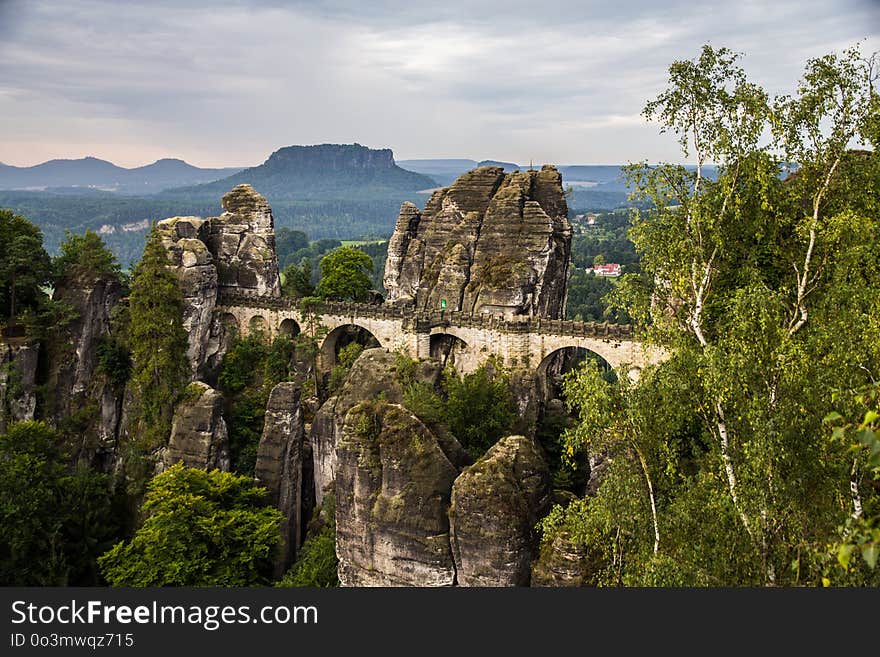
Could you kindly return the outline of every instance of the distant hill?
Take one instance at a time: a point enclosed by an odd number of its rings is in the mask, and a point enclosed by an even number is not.
[[[261,165],[243,170],[230,176],[212,183],[167,190],[165,195],[217,199],[237,184],[248,183],[274,203],[280,200],[373,200],[406,197],[417,191],[437,186],[437,182],[431,177],[396,166],[391,149],[373,149],[357,144],[323,144],[310,146],[287,146],[276,151]]]
[[[628,188],[621,165],[556,165],[563,178],[563,187],[574,190],[567,201],[571,210],[609,210],[627,205]],[[429,175],[437,180],[441,186],[450,186],[458,176],[478,166],[490,165],[503,167],[509,171],[529,167],[502,161],[489,160],[477,161],[469,159],[413,159],[397,161],[399,165],[409,170]],[[713,178],[716,174],[715,166],[706,166],[706,175]],[[534,163],[534,168],[539,168],[544,163]]]
[[[128,169],[94,157],[87,157],[79,159],[55,159],[30,167],[17,167],[0,163],[0,189],[11,190],[51,190],[55,192],[65,192],[95,190],[109,191],[129,195],[153,194],[169,187],[197,184],[223,178],[241,169],[235,168],[205,169],[193,166],[180,159],[161,159],[149,165]]]
[[[518,164],[507,162],[491,160],[484,160],[477,163],[477,167],[488,166],[497,166],[501,167],[507,171],[514,171],[526,168]]]

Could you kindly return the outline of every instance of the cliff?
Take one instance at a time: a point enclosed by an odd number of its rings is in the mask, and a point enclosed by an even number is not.
[[[539,171],[518,171],[505,174],[501,167],[487,166],[478,168],[460,177],[453,185],[435,192],[421,211],[411,203],[403,203],[389,246],[384,281],[388,303],[412,305],[421,310],[459,310],[471,313],[489,312],[563,318],[571,244],[571,233],[561,176],[553,166],[545,166]]]
[[[225,212],[218,216],[205,219],[198,217],[173,217],[158,222],[157,227],[179,279],[184,299],[184,327],[188,333],[189,346],[187,354],[194,376],[206,375],[205,368],[219,361],[224,342],[222,327],[213,313],[219,291],[227,290],[262,296],[280,297],[280,282],[275,247],[274,222],[271,210],[265,198],[248,185],[238,185],[223,196],[222,203]]]

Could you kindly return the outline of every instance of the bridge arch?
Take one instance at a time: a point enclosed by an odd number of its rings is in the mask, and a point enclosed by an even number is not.
[[[255,314],[250,319],[248,323],[248,330],[249,334],[255,334],[260,333],[268,339],[271,339],[271,333],[270,326],[266,318],[259,314]]]
[[[609,380],[617,380],[612,365],[600,354],[583,346],[573,345],[558,348],[546,355],[539,364],[535,372],[536,381],[545,399],[561,398],[561,389],[562,377],[567,373],[575,369],[587,360],[593,360],[598,363],[600,371],[603,371]]]
[[[301,328],[298,322],[295,319],[287,317],[281,321],[278,328],[278,334],[290,338],[297,336],[301,332]]]
[[[329,371],[337,362],[339,351],[347,345],[357,341],[366,348],[379,347],[383,346],[375,335],[365,327],[352,323],[338,325],[327,334],[322,343],[320,353],[322,370]]]
[[[234,314],[229,312],[225,312],[219,318],[222,329],[225,334],[230,334],[241,335],[241,329],[238,320]]]
[[[466,341],[452,333],[438,333],[430,334],[429,351],[430,357],[437,360],[444,366],[451,365],[461,369],[461,365],[469,359],[468,346]]]

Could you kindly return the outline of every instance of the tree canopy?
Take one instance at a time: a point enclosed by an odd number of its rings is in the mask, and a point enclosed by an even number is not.
[[[799,584],[820,582],[827,546],[852,518],[880,501],[866,479],[866,458],[830,436],[822,420],[832,409],[852,418],[858,389],[880,378],[880,273],[876,255],[879,250],[880,160],[875,151],[850,151],[859,143],[876,148],[876,100],[870,63],[855,49],[810,60],[794,95],[772,98],[748,78],[735,52],[705,46],[696,58],[671,64],[667,89],[646,105],[644,115],[678,138],[684,155],[698,166],[637,164],[628,169],[638,207],[630,234],[645,273],[625,275],[614,294],[615,303],[638,322],[644,339],[668,353],[666,362],[643,371],[636,385],[622,375],[610,385],[583,369],[568,378],[568,403],[580,416],[580,424],[566,434],[569,453],[585,451],[595,459],[614,454],[595,499],[555,511],[545,524],[549,538],[562,528],[589,547],[598,583],[691,585]],[[709,162],[718,166],[715,177],[704,175]]]
[[[373,270],[373,262],[369,255],[356,247],[340,247],[322,258],[320,263],[321,271],[321,279],[317,288],[317,295],[326,299],[363,302],[368,300],[371,283],[370,275]]]
[[[280,512],[267,504],[265,489],[255,486],[253,478],[229,473],[188,468],[178,463],[150,481],[141,511],[145,520],[130,541],[119,543],[98,560],[107,582],[114,586],[245,586],[266,584],[270,580],[276,548],[280,542]]]
[[[0,209],[0,304],[0,311],[2,319],[13,323],[22,310],[35,308],[45,295],[41,288],[51,282],[51,264],[49,256],[43,247],[43,236],[41,230],[25,218],[6,209]]]
[[[133,363],[131,378],[137,403],[138,427],[137,433],[146,447],[153,447],[163,444],[169,436],[174,404],[188,377],[187,336],[182,324],[183,299],[177,280],[170,268],[167,253],[155,229],[151,234],[145,247],[143,256],[134,271],[129,302],[130,318],[128,342],[131,346]]]
[[[112,280],[119,280],[121,273],[121,269],[116,257],[106,246],[101,236],[88,228],[81,236],[67,231],[65,240],[60,246],[60,255],[54,259],[53,265],[56,280],[78,281],[86,284],[99,279]]]
[[[120,529],[109,477],[82,466],[71,470],[67,466],[67,458],[58,448],[61,439],[57,432],[40,422],[18,422],[0,436],[0,533],[0,584],[7,586],[86,585],[99,583],[96,558],[115,541]]]

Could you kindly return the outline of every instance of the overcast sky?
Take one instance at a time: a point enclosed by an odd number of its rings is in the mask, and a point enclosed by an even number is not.
[[[290,144],[351,143],[393,148],[396,159],[450,157],[564,164],[592,164],[682,160],[674,141],[639,116],[644,103],[663,88],[670,61],[696,57],[703,42],[743,52],[742,67],[771,93],[791,91],[807,59],[863,41],[863,53],[880,49],[880,0],[605,0],[396,1],[290,1],[156,0],[140,3],[115,0],[0,0],[0,162],[24,166],[53,158],[92,155],[126,166],[139,166],[163,157],[180,157],[198,166],[237,166],[259,164],[275,149]]]

